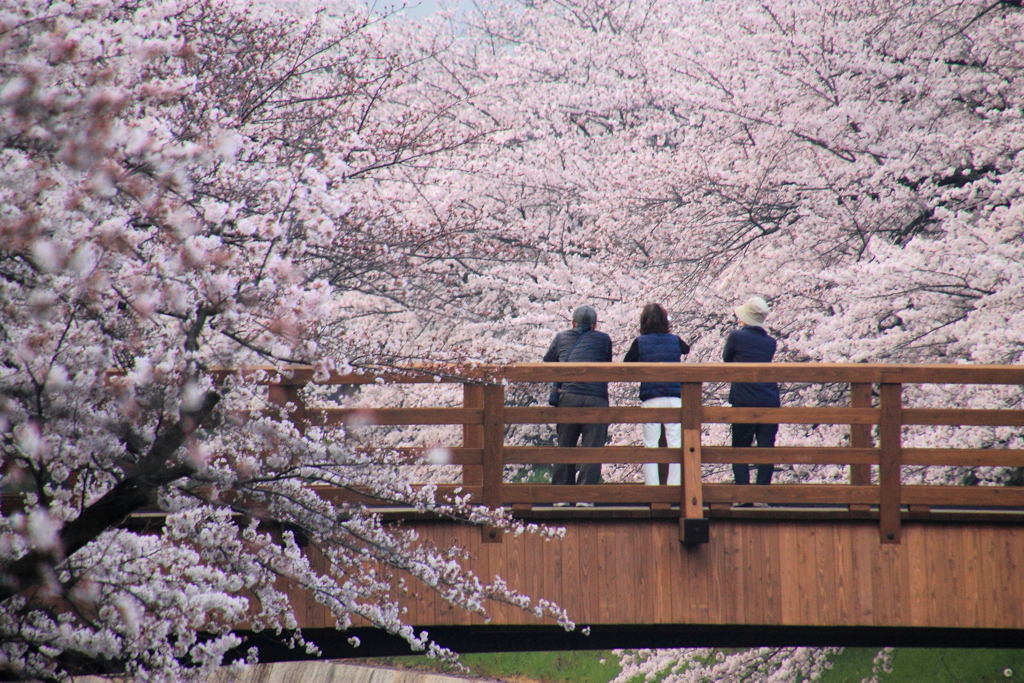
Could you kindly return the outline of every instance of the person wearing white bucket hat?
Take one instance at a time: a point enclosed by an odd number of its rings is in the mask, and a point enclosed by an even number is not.
[[[734,312],[741,322],[747,325],[755,327],[763,328],[764,322],[769,310],[767,302],[761,297],[757,296],[750,297],[743,305],[734,308]]]
[[[752,296],[743,304],[732,309],[741,323],[740,328],[731,332],[726,341],[723,353],[723,362],[772,362],[778,343],[763,329],[764,322],[770,310],[766,301],[760,296]],[[734,407],[780,407],[779,386],[773,382],[732,383],[728,402]],[[756,436],[758,448],[774,447],[778,424],[732,424],[732,444],[734,448],[751,447]],[[770,484],[774,471],[774,464],[758,464],[756,482],[760,485]],[[735,484],[749,485],[749,464],[733,464]]]

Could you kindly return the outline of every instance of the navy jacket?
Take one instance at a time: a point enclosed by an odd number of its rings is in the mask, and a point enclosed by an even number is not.
[[[624,358],[624,362],[679,362],[682,355],[689,352],[689,346],[677,336],[670,333],[649,333],[637,337]],[[639,391],[641,401],[645,401],[651,398],[662,397],[680,397],[680,382],[642,382]]]
[[[723,353],[723,362],[740,362],[744,363],[771,362],[776,351],[777,343],[762,327],[745,326],[731,332],[727,339]],[[733,406],[750,407],[780,407],[780,401],[778,385],[772,381],[762,383],[732,383],[728,400]]]
[[[555,337],[543,358],[543,362],[568,362],[570,351],[572,351],[572,362],[612,362],[612,341],[606,333],[581,327],[571,329],[559,332]],[[562,392],[608,398],[607,382],[568,382],[560,384]],[[574,349],[573,347],[580,335],[590,330]]]

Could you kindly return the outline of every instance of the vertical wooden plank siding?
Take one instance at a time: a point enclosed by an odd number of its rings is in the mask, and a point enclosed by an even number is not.
[[[881,412],[879,430],[880,451],[879,455],[880,515],[880,539],[882,543],[900,543],[900,520],[902,448],[901,444],[902,426],[902,384],[882,383],[880,387],[880,404]]]
[[[695,576],[691,576],[690,581],[691,586],[703,580],[709,600],[708,623],[730,623],[726,609],[728,598],[736,589],[729,581],[724,567],[728,549],[727,544],[730,525],[712,524],[709,531],[710,541],[703,549],[705,562],[695,568]]]
[[[762,568],[764,579],[762,583],[762,591],[765,597],[766,612],[763,623],[768,624],[781,623],[782,613],[781,576],[783,568],[781,556],[781,546],[779,528],[773,528],[770,533],[763,533],[760,551],[763,555]],[[762,530],[768,532],[768,528]]]
[[[1013,593],[1009,596],[1011,604],[1006,607],[1011,611],[1010,616],[1016,624],[1024,620],[1021,603],[1024,598],[1024,589],[1021,585],[1021,571],[1024,567],[1024,533],[1019,527],[1010,529],[1001,540],[1001,553],[1005,559],[1000,565],[1003,570],[1003,576],[1004,586]]]
[[[678,593],[685,593],[686,577],[679,566],[673,567],[673,558],[679,556],[673,552],[675,545],[675,534],[666,534],[668,527],[664,524],[647,524],[647,536],[648,548],[641,549],[642,553],[649,556],[653,565],[654,575],[651,583],[653,602],[653,623],[671,623],[674,608],[673,603]]]
[[[712,551],[706,545],[684,546],[675,541],[672,554],[673,562],[671,566],[683,580],[679,582],[679,590],[674,593],[672,603],[673,613],[668,620],[670,624],[674,616],[684,614],[695,623],[711,623],[715,618],[712,613],[713,605],[717,605],[717,597],[709,569]],[[715,526],[712,524],[710,534],[715,541]]]
[[[796,557],[798,540],[796,528],[792,525],[780,525],[777,532],[779,538],[780,574],[779,583],[781,618],[781,624],[798,624],[803,622],[800,613],[799,597],[801,594],[800,577],[798,572],[794,570],[794,558]]]
[[[483,408],[483,386],[478,384],[468,384],[463,384],[463,408]],[[483,448],[483,424],[463,424],[463,446],[469,448]],[[462,470],[462,483],[468,485],[480,485],[483,480],[483,469],[481,465],[463,465]]]
[[[876,618],[881,624],[898,626],[911,625],[908,589],[909,581],[909,565],[906,561],[907,549],[897,544],[890,543],[877,545],[878,558],[876,562],[877,571],[875,589],[875,606]]]
[[[904,530],[902,545],[906,546],[910,552],[908,572],[909,582],[910,623],[914,625],[925,625],[929,623],[928,607],[934,598],[929,592],[930,578],[933,574],[929,567],[929,562],[932,557],[927,547],[927,536],[921,532],[920,527],[912,527]]]
[[[587,609],[589,614],[586,623],[602,623],[602,609],[609,598],[605,594],[605,589],[607,578],[604,565],[604,549],[602,543],[602,524],[589,525],[581,540],[583,544],[580,549],[586,553],[581,556],[581,567],[587,583],[590,589],[587,593],[579,597],[577,604]]]
[[[874,563],[878,545],[877,536],[877,529],[867,525],[859,526],[851,530],[851,538],[847,541],[852,549],[852,563],[851,574],[849,578],[854,599],[855,610],[851,622],[874,626],[877,622],[874,611],[874,577],[872,569]]]
[[[701,475],[702,383],[683,383],[681,390],[681,413],[682,439],[681,470],[681,497],[680,514],[682,518],[703,518],[703,505]],[[681,526],[680,531],[681,538],[683,531]]]
[[[615,523],[613,544],[618,545],[617,552],[619,568],[618,572],[619,584],[628,583],[636,586],[636,599],[628,601],[624,615],[631,623],[638,623],[641,614],[646,615],[653,614],[653,604],[651,600],[651,590],[650,559],[649,555],[640,556],[645,550],[640,544],[640,535],[636,533],[636,525],[627,521],[620,521]],[[615,612],[620,611],[620,607],[616,606]],[[623,539],[624,543],[619,543],[617,539]]]
[[[545,575],[545,583],[544,596],[558,604],[562,604],[565,592],[565,586],[578,583],[578,574],[570,573],[575,569],[575,565],[569,562],[570,553],[576,554],[570,543],[543,540],[541,544],[540,556]],[[535,556],[534,561],[538,561]]]
[[[470,553],[476,558],[473,565],[474,571],[484,583],[490,583],[496,574],[501,574],[503,570],[502,559],[499,554],[509,545],[505,543],[499,544],[485,544],[481,535],[471,525],[466,525],[465,546]],[[471,615],[475,623],[485,623],[485,618],[481,615]]]
[[[822,596],[830,596],[826,599],[820,600],[818,611],[823,622],[827,624],[839,624],[838,611],[837,589],[838,585],[835,547],[837,542],[834,532],[836,528],[829,526],[822,526],[817,532],[816,536],[817,580],[817,595]]]
[[[990,527],[980,527],[977,532],[979,553],[982,559],[978,571],[980,586],[977,597],[979,606],[979,624],[989,624],[999,613],[997,602],[999,594],[1000,569],[998,565],[998,554],[996,550],[996,535]]]
[[[851,408],[872,408],[872,384],[862,383],[852,383],[851,388]],[[855,448],[873,448],[872,425],[850,425],[850,447]],[[863,464],[850,465],[850,484],[857,485],[871,485],[871,465]],[[870,506],[851,504],[848,509],[853,510],[867,511]]]
[[[796,530],[797,536],[797,551],[796,562],[790,566],[790,570],[797,572],[800,578],[799,623],[806,623],[819,614],[819,604],[820,594],[818,576],[820,572],[817,555],[818,537],[821,529],[817,526],[807,526]]]
[[[962,526],[955,527],[956,535],[954,539],[954,551],[959,553],[962,591],[957,597],[960,604],[959,612],[964,627],[974,627],[978,622],[977,596],[980,586],[978,578],[978,561],[975,528]]]
[[[742,541],[744,529],[744,525],[729,525],[725,530],[721,546],[724,557],[719,566],[719,573],[721,577],[721,584],[726,588],[721,598],[727,623],[740,623],[745,613],[745,605],[748,592],[759,590],[760,586],[752,582],[744,576],[744,554],[742,550]]]
[[[739,551],[744,561],[742,581],[753,585],[753,589],[747,591],[742,613],[748,615],[749,620],[753,623],[766,623],[767,615],[766,599],[768,591],[765,590],[770,582],[769,575],[765,570],[763,544],[764,537],[770,534],[761,533],[761,529],[752,529],[748,527],[744,530]]]
[[[503,503],[502,493],[504,462],[504,410],[505,394],[503,385],[485,385],[483,389],[483,483],[482,504],[491,508],[499,508]],[[501,542],[503,534],[487,527],[483,527],[483,542]]]
[[[485,544],[474,527],[445,522],[414,523],[424,543],[465,548],[472,557],[465,566],[483,579],[499,574],[514,589],[532,597],[556,601],[579,625],[672,624],[742,624],[828,626],[891,626],[1024,629],[1018,569],[1024,561],[1024,529],[1005,524],[905,523],[903,544],[878,544],[874,522],[721,521],[711,526],[712,543],[690,548],[676,542],[674,519],[634,521],[585,520],[568,522],[565,540],[546,542],[534,534],[524,534],[500,544]],[[405,594],[395,591],[412,624],[481,624],[482,617],[448,605],[432,590],[412,579]],[[304,591],[295,590],[294,603],[303,628],[333,626],[330,614]],[[492,624],[545,624],[551,622],[510,606],[491,606]],[[310,549],[310,558],[322,567],[315,550]],[[638,535],[637,524],[650,531]]]
[[[558,604],[563,606],[567,604],[567,599],[574,587],[584,585],[588,579],[584,565],[586,558],[581,542],[582,533],[579,527],[575,525],[566,528],[566,533],[562,541],[553,541],[562,545],[562,558],[563,562],[562,575],[562,591],[563,599]],[[586,614],[579,608],[571,617],[576,621],[583,621],[589,618],[589,614]]]
[[[836,608],[837,621],[842,624],[849,623],[857,616],[857,597],[853,588],[855,584],[853,555],[854,551],[854,544],[842,534],[836,533],[833,551],[835,555],[835,575],[836,586],[834,596]]]

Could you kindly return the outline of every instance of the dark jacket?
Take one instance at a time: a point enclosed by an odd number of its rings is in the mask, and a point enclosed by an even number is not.
[[[669,333],[648,333],[636,338],[624,358],[624,362],[679,362],[682,355],[689,353],[689,346],[676,335]],[[680,382],[642,382],[639,389],[640,400],[645,401],[651,398],[662,397],[680,397]]]
[[[745,363],[772,362],[778,343],[761,327],[745,326],[731,332],[727,339],[723,353],[723,362]],[[780,407],[779,386],[773,382],[761,383],[732,383],[728,400],[733,406],[752,407]]]
[[[605,333],[581,327],[577,327],[557,333],[543,359],[544,362],[569,362],[569,355],[572,350],[571,362],[612,362],[612,343],[610,337]],[[608,398],[607,382],[568,382],[561,384],[562,393],[570,393]],[[573,349],[579,336],[589,331]]]

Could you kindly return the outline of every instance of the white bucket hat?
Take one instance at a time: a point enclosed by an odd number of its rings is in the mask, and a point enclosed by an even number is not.
[[[766,301],[761,297],[757,296],[753,296],[742,305],[733,309],[738,319],[750,326],[762,327],[765,319],[770,310]]]

